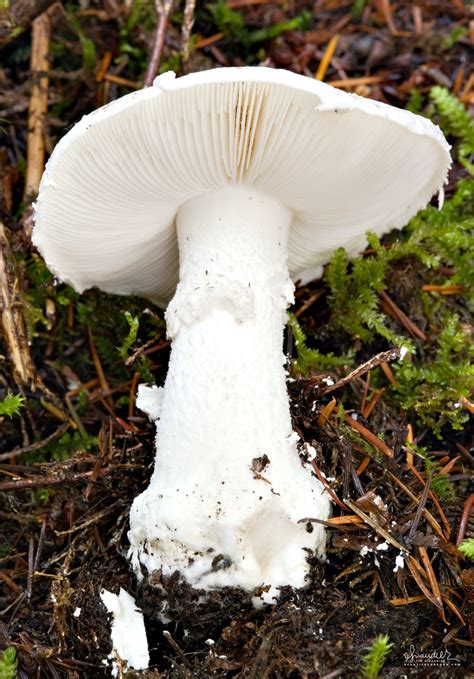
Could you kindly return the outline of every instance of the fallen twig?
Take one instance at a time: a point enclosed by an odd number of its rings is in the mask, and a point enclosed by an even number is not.
[[[70,474],[66,473],[59,474],[55,476],[36,477],[28,479],[22,479],[0,483],[0,491],[13,490],[21,490],[48,487],[62,484],[67,485],[82,481],[90,481],[91,477],[95,476],[102,477],[117,471],[122,468],[133,469],[138,468],[138,465],[124,464],[119,465],[113,465],[100,469],[98,473],[94,470],[83,472],[78,472]]]
[[[397,347],[390,350],[378,353],[370,359],[356,368],[346,376],[338,380],[335,384],[325,387],[320,390],[320,395],[323,395],[332,392],[350,382],[354,379],[363,375],[379,365],[383,364],[389,361],[400,359],[402,350],[403,349]]]
[[[51,24],[48,12],[44,12],[33,21],[32,30],[30,65],[31,76],[33,80],[29,104],[27,146],[27,164],[24,195],[24,201],[28,202],[36,196],[44,169],[45,155],[45,117],[48,105],[48,88],[49,84],[48,73],[50,65],[48,57],[51,33]]]
[[[66,422],[47,437],[28,446],[14,449],[6,453],[0,454],[0,462],[14,458],[26,453],[32,452],[41,448],[47,445],[66,432],[69,427],[69,422]]]
[[[23,312],[19,297],[19,282],[13,270],[10,246],[3,222],[0,221],[0,303],[1,325],[4,339],[12,364],[15,378],[23,384],[32,383],[34,375],[34,368],[29,348],[25,323]]]
[[[182,50],[183,60],[186,61],[189,56],[189,46],[191,33],[194,22],[194,16],[195,10],[196,0],[186,0],[185,2],[183,22],[182,29]]]
[[[145,87],[151,86],[158,72],[159,67],[164,46],[165,36],[168,23],[168,19],[172,4],[172,0],[155,0],[157,14],[159,18],[155,34],[151,53],[147,68],[145,73],[143,85]]]

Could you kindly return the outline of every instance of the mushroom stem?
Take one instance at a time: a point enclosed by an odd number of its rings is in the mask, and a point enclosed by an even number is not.
[[[173,343],[157,429],[157,460],[150,486],[133,504],[130,520],[131,554],[136,567],[141,563],[151,572],[159,568],[166,575],[178,569],[193,586],[206,589],[225,586],[239,586],[249,590],[260,585],[271,585],[270,597],[279,585],[303,586],[308,567],[305,548],[324,552],[324,530],[313,524],[309,533],[298,521],[306,516],[327,519],[329,504],[318,481],[301,465],[292,431],[285,377],[282,340],[287,308],[294,294],[287,266],[288,236],[292,213],[278,201],[244,187],[232,187],[193,198],[181,207],[176,218],[180,257],[180,283],[167,311],[168,332]]]

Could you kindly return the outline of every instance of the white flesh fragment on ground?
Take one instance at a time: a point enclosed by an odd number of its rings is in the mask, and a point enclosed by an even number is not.
[[[110,657],[114,658],[115,654],[132,669],[141,670],[149,667],[149,653],[143,614],[137,608],[134,598],[121,587],[120,594],[116,595],[104,589],[99,595],[108,612],[112,614],[111,638],[113,646],[113,652]],[[112,676],[117,676],[118,672],[117,662],[113,661]]]

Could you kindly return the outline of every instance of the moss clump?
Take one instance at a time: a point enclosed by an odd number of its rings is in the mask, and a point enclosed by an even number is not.
[[[393,344],[410,349],[411,359],[392,366],[396,381],[388,391],[397,406],[405,410],[412,421],[417,420],[439,435],[443,426],[449,425],[460,430],[469,417],[464,406],[474,384],[474,370],[470,364],[474,350],[469,314],[472,309],[474,286],[474,270],[472,265],[474,214],[474,176],[464,176],[458,181],[456,190],[440,210],[431,205],[416,215],[398,237],[391,236],[383,242],[373,233],[368,233],[369,251],[351,262],[342,247],[335,252],[325,273],[325,281],[329,289],[328,303],[331,311],[330,328],[342,338],[342,345],[352,346],[354,338],[375,346]],[[474,152],[474,124],[460,102],[446,90],[435,86],[431,91],[429,114],[441,125],[453,145],[453,155],[461,164],[467,174],[474,174],[469,158]],[[387,287],[408,306],[416,303],[422,311],[427,341],[414,340],[405,334],[401,325],[397,326],[381,311],[380,293]],[[320,360],[319,369],[326,367],[323,356],[306,348],[304,334],[296,346],[299,368],[303,371]],[[408,294],[400,292],[397,271],[402,266],[412,273]],[[434,285],[435,291],[423,291],[423,283]],[[335,356],[330,359],[336,365]]]
[[[374,640],[362,660],[362,675],[363,679],[377,679],[379,676],[389,652],[394,643],[390,643],[388,635],[378,635]]]

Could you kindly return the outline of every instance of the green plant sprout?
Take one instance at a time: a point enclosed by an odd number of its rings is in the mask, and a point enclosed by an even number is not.
[[[3,652],[0,658],[0,679],[16,679],[17,675],[18,663],[16,655],[16,649],[13,647],[7,647]]]
[[[381,634],[376,637],[369,648],[367,652],[362,659],[362,675],[363,679],[377,679],[379,676],[386,659],[386,657],[393,645],[389,640],[388,635]]]
[[[24,404],[25,398],[19,394],[15,394],[8,392],[4,399],[0,403],[0,416],[6,416],[11,418],[19,413]]]
[[[474,538],[468,538],[463,540],[459,546],[458,549],[465,557],[474,560]]]
[[[125,311],[124,314],[125,317],[129,326],[129,332],[127,336],[124,340],[122,344],[118,349],[118,351],[123,361],[125,361],[128,357],[129,352],[131,348],[136,341],[140,323],[138,316],[133,316],[129,311]]]
[[[308,348],[306,344],[306,336],[301,326],[296,318],[293,314],[288,313],[288,326],[292,333],[297,356],[292,363],[294,368],[304,376],[311,368],[316,367],[320,370],[344,364],[348,362],[347,357],[336,357],[333,353],[323,354],[317,349]]]

